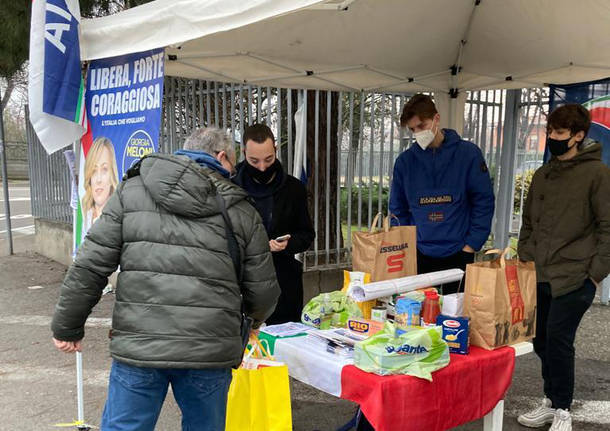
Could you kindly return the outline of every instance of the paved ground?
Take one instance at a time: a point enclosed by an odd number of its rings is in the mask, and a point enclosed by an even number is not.
[[[0,430],[52,430],[55,423],[73,421],[76,416],[74,356],[56,352],[51,344],[49,324],[59,285],[65,273],[65,267],[35,254],[30,253],[0,258],[0,390]],[[577,379],[575,413],[575,430],[610,430],[610,337],[608,330],[610,308],[596,303],[585,317],[577,338]],[[108,372],[110,361],[107,351],[107,333],[114,297],[106,294],[94,310],[89,320],[84,346],[85,418],[94,425],[98,425],[105,398]],[[330,396],[297,382],[292,382],[294,429],[298,431],[333,430],[347,421],[356,409],[353,403]],[[531,354],[518,359],[512,387],[506,400],[505,430],[523,430],[514,420],[518,412],[531,406],[539,395],[541,386],[536,356]],[[179,411],[170,395],[159,418],[158,430],[179,430]],[[480,421],[457,428],[461,430],[483,430]]]

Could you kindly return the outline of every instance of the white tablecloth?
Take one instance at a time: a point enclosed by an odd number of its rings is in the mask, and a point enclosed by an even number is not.
[[[341,371],[344,366],[353,364],[353,360],[342,356],[324,351],[324,350],[306,342],[305,337],[290,338],[278,339],[275,344],[274,351],[275,359],[288,365],[290,376],[300,381],[332,395],[339,397],[341,393]]]

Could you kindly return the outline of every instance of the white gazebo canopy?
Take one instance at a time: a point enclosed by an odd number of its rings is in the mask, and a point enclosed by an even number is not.
[[[330,0],[158,0],[110,16],[82,21],[82,59],[104,58],[166,46],[166,75],[259,85],[340,90],[413,91],[434,91],[441,110],[450,124],[459,123],[464,103],[453,104],[449,109],[449,100],[461,92],[463,103],[465,90],[533,87],[552,83],[561,84],[599,79],[610,76],[610,2],[606,0]]]
[[[440,91],[541,86],[547,83],[563,84],[603,78],[610,75],[610,2],[604,0],[363,0],[336,2],[307,0],[158,0],[111,16],[82,21],[82,41],[83,59],[103,58],[160,47],[168,47],[166,74],[194,78],[305,88],[398,91]]]

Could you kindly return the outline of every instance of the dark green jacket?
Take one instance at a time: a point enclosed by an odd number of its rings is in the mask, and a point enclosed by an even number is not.
[[[52,323],[54,337],[67,342],[83,338],[85,320],[99,299],[108,277],[120,265],[112,322],[111,355],[117,360],[136,366],[170,368],[201,368],[232,367],[241,361],[240,319],[241,297],[225,235],[224,223],[214,196],[217,190],[224,197],[242,253],[243,281],[243,296],[246,313],[259,323],[265,320],[273,311],[280,293],[266,234],[259,215],[246,199],[246,193],[228,180],[184,157],[153,154],[142,161],[139,175],[124,181],[107,203],[101,216],[91,228],[64,280]]]
[[[588,277],[600,283],[610,272],[610,169],[601,162],[601,144],[594,142],[586,146],[571,160],[561,161],[555,158],[535,172],[524,208],[523,222],[519,240],[518,252],[521,259],[535,262],[538,281],[550,282],[553,297],[561,296],[579,288]]]

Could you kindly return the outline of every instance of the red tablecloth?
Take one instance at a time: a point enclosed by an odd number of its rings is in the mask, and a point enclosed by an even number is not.
[[[343,368],[341,376],[342,391],[341,397],[358,403],[366,417],[377,431],[411,430],[416,431],[442,431],[481,418],[491,411],[504,396],[511,383],[515,360],[515,351],[510,346],[490,351],[471,346],[469,355],[451,354],[450,365],[434,373],[432,382],[410,376],[380,376],[365,372],[351,365]]]

